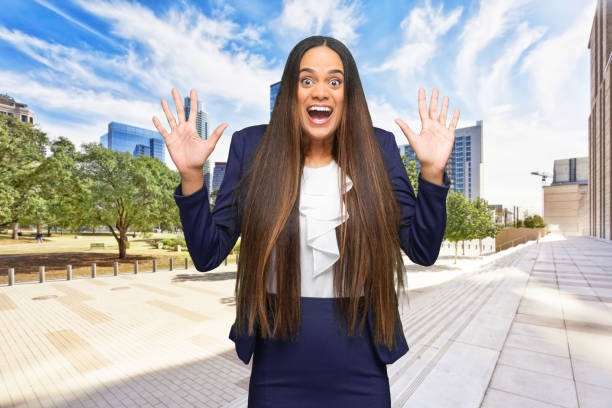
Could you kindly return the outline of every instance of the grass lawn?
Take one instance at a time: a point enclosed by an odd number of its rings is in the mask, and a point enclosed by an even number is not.
[[[44,235],[42,244],[36,243],[35,234],[26,233],[17,240],[12,240],[8,234],[0,234],[0,284],[8,284],[8,268],[15,268],[15,282],[38,281],[39,266],[45,266],[45,279],[66,279],[66,265],[72,265],[72,277],[91,277],[91,264],[96,263],[96,275],[113,275],[114,262],[119,262],[119,273],[129,273],[134,271],[134,261],[138,259],[139,271],[152,271],[153,260],[157,259],[157,271],[169,270],[170,257],[174,259],[174,269],[184,269],[184,259],[189,257],[189,265],[193,266],[187,248],[182,248],[182,252],[166,249],[158,249],[150,243],[151,238],[170,239],[175,238],[177,234],[165,233],[156,233],[148,234],[146,239],[140,233],[134,239],[131,234],[128,241],[130,245],[125,258],[119,259],[117,242],[111,233],[81,234],[54,234],[50,237]],[[105,247],[90,249],[90,243],[104,243]],[[234,263],[236,256],[232,254],[228,256],[228,262]]]

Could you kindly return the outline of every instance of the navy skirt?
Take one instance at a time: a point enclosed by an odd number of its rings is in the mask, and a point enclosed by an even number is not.
[[[386,408],[391,407],[390,390],[386,364],[382,363],[377,357],[369,330],[366,325],[360,337],[356,332],[352,337],[348,337],[346,323],[341,324],[342,330],[340,334],[334,313],[333,298],[301,297],[301,326],[297,341],[286,341],[257,337],[254,352],[249,388],[248,408],[282,408],[289,407],[302,408],[351,407]]]

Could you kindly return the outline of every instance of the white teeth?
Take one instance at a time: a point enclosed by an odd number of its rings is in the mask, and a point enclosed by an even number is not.
[[[330,107],[312,106],[308,108],[308,111],[318,111],[331,112],[331,108]]]

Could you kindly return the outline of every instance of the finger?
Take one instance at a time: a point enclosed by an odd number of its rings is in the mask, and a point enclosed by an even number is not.
[[[223,124],[219,125],[214,131],[209,140],[212,140],[213,144],[213,149],[215,145],[216,147],[217,142],[220,138],[225,129],[228,127],[228,124]]]
[[[449,102],[449,100],[448,96],[444,96],[442,104],[442,107],[440,115],[439,121],[442,126],[446,127],[447,113],[448,106]]]
[[[180,99],[180,95],[177,89],[173,87],[172,92],[172,94],[175,105],[177,111],[178,119],[178,123],[180,124],[185,122],[185,113],[183,105]]]
[[[428,116],[426,106],[426,96],[425,91],[423,88],[419,88],[418,95],[418,105],[419,113],[422,123]]]
[[[153,120],[154,125],[158,131],[164,138],[165,139],[169,136],[167,132],[163,126],[161,124],[159,120],[156,116],[153,116],[152,120]]]
[[[449,127],[450,130],[453,131],[455,130],[459,119],[460,113],[458,109],[455,109],[454,114]]]
[[[410,145],[414,146],[414,142],[416,141],[417,136],[410,128],[407,124],[400,119],[395,119],[395,121],[401,129],[403,133],[404,133],[408,140]]]
[[[193,122],[195,122],[197,115],[197,94],[195,90],[196,89],[191,89],[190,94],[190,107],[189,120]]]
[[[432,92],[432,95],[430,101],[429,115],[430,119],[434,120],[438,120],[437,115],[438,95],[438,89],[434,88]]]
[[[162,98],[161,104],[171,130],[173,130],[176,126],[176,122],[174,117],[172,113],[171,112],[166,100]]]

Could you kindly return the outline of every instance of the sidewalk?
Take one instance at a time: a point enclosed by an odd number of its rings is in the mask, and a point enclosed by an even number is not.
[[[430,268],[415,267],[407,261],[410,304],[403,304],[402,317],[410,352],[388,368],[393,407],[611,407],[612,399],[612,245],[587,238],[564,238],[549,235],[538,244],[532,242],[483,258],[464,258],[454,265],[452,257],[443,256]],[[235,314],[233,264],[205,273],[188,270],[26,284],[0,288],[0,407],[246,407],[250,367],[238,360],[228,333]]]

